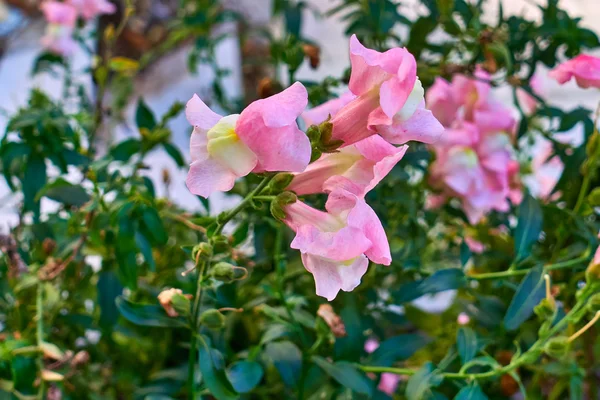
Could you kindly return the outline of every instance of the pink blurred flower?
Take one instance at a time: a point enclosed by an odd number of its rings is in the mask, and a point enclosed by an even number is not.
[[[549,141],[545,140],[537,143],[534,149],[535,153],[531,163],[531,167],[532,173],[523,178],[531,194],[536,197],[545,200],[549,199],[564,169],[564,165],[559,156],[553,156],[553,146]]]
[[[72,5],[57,1],[44,1],[40,6],[46,20],[50,24],[54,24],[72,28],[74,27],[77,19],[77,10]]]
[[[73,54],[77,48],[77,43],[73,38],[73,28],[67,26],[56,24],[47,24],[45,34],[41,39],[41,43],[44,48],[53,53],[67,57]]]
[[[98,16],[106,14],[113,14],[116,10],[116,5],[107,0],[68,0],[68,2],[74,6],[82,17],[86,20],[90,20]]]
[[[477,67],[473,78],[458,74],[453,77],[451,86],[457,103],[464,107],[464,116],[466,120],[472,120],[474,111],[485,107],[488,101],[489,95],[491,91],[491,86],[489,82],[492,77],[485,71],[478,66]]]
[[[434,141],[443,133],[443,128],[430,112],[423,108],[424,90],[416,74],[416,60],[405,48],[393,48],[383,53],[364,47],[353,34],[350,40],[350,54],[352,70],[349,85],[350,91],[357,97],[340,109],[332,120],[333,128],[332,136],[334,140],[343,140],[346,145],[351,145],[378,132],[391,143],[401,144],[411,140],[418,140],[429,143]]]
[[[528,115],[533,114],[536,110],[538,106],[538,100],[530,94],[521,88],[517,88],[517,98],[522,109]],[[530,87],[534,94],[541,97],[544,95],[544,88],[542,80],[535,74],[530,81]]]
[[[458,315],[457,319],[457,323],[460,325],[466,325],[470,322],[470,318],[467,313],[462,312]]]
[[[392,396],[396,391],[401,378],[400,376],[392,373],[382,373],[379,381],[378,388],[380,391]],[[369,338],[365,343],[364,348],[367,353],[371,353],[375,351],[379,346],[379,342],[374,338]]]
[[[332,191],[336,188],[341,187],[362,198],[384,178],[404,155],[408,146],[395,147],[387,142],[378,135],[373,135],[354,144],[343,148],[335,153],[325,154],[316,161],[309,165],[305,171],[297,174],[288,188],[300,195],[328,192]]]
[[[304,266],[314,276],[316,287],[316,294],[332,301],[340,290],[352,291],[360,282],[367,269],[370,260],[378,264],[389,265],[392,261],[386,234],[375,212],[359,197],[342,189],[337,189],[330,193],[326,205],[327,212],[317,210],[299,201],[285,207],[286,218],[285,223],[297,233],[291,244],[292,248],[300,250]]]
[[[464,238],[464,240],[471,252],[478,254],[482,253],[485,249],[485,245],[479,241],[469,236],[468,236]]]
[[[451,126],[453,122],[457,119],[458,112],[461,105],[459,101],[455,96],[455,92],[449,82],[442,78],[436,76],[434,83],[427,92],[426,99],[426,104],[435,116],[443,126]]]
[[[428,203],[428,207],[432,208],[442,205],[448,198],[455,197],[459,198],[470,223],[475,224],[484,216],[492,210],[506,212],[509,208],[508,199],[516,203],[520,202],[521,187],[515,184],[515,173],[518,173],[518,164],[513,160],[511,139],[508,134],[500,132],[483,134],[474,123],[462,122],[462,124],[446,131],[443,139],[433,147],[437,158],[430,168],[430,184],[439,191]]]
[[[557,66],[557,67],[550,71],[549,76],[558,81],[558,83],[563,84],[575,77],[577,85],[583,88],[587,88],[591,87],[600,88],[600,58],[585,54],[580,54],[580,55]]]
[[[290,87],[271,97],[253,102],[239,115],[230,115],[223,117],[215,113],[195,95],[188,103],[186,109],[187,120],[195,127],[190,142],[192,161],[186,184],[192,193],[205,197],[216,191],[229,191],[233,186],[236,178],[245,176],[252,172],[276,171],[301,172],[306,168],[310,160],[311,146],[307,136],[297,128],[296,119],[307,105],[307,92],[303,85],[297,82]]]

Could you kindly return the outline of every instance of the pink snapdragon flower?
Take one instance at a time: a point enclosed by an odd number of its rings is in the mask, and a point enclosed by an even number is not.
[[[362,198],[380,182],[404,156],[408,146],[394,147],[378,135],[373,135],[352,145],[342,148],[336,153],[325,154],[308,166],[304,172],[296,174],[290,185],[287,189],[301,195],[326,192],[330,192],[339,187],[343,188]]]
[[[537,143],[533,150],[535,153],[532,159],[531,166],[532,173],[523,177],[524,181],[532,195],[540,199],[546,200],[550,199],[553,191],[564,169],[564,165],[559,156],[553,154],[553,147],[550,141],[545,140]]]
[[[381,392],[385,393],[390,396],[393,396],[397,389],[399,383],[401,379],[400,375],[395,374],[391,373],[382,373],[379,381],[378,388]],[[367,353],[373,353],[379,347],[379,343],[377,339],[373,338],[369,338],[365,343],[364,348]]]
[[[296,119],[303,111],[307,104],[307,91],[303,85],[297,82],[284,91],[270,97],[253,102],[240,114],[229,115],[224,117],[215,113],[195,94],[186,105],[186,117],[194,127],[190,143],[192,162],[186,183],[192,193],[206,198],[215,191],[227,191],[232,188],[236,179],[247,175],[251,172],[277,171],[300,172],[306,168],[310,160],[311,146],[308,138],[297,126]]]
[[[72,28],[74,27],[77,20],[77,10],[70,4],[51,0],[49,1],[44,1],[40,6],[46,20],[50,24],[54,24]]]
[[[437,158],[430,168],[430,184],[440,192],[427,202],[429,207],[440,207],[448,198],[455,197],[459,198],[470,223],[475,224],[485,215],[492,210],[506,212],[509,208],[508,199],[514,202],[520,202],[520,186],[516,185],[515,176],[518,172],[518,165],[513,158],[511,140],[509,134],[503,132],[491,133],[482,133],[474,123],[464,122],[460,126],[446,130],[443,140],[433,146]]]
[[[86,20],[90,20],[98,16],[106,14],[111,14],[115,13],[117,9],[116,5],[107,0],[68,0],[68,2],[74,6],[77,10],[80,15]]]
[[[557,67],[550,71],[549,76],[554,79],[561,85],[574,78],[578,86],[582,88],[587,88],[591,87],[600,88],[600,58],[591,55],[581,54],[580,55],[557,66]]]
[[[300,201],[284,207],[286,217],[284,222],[297,233],[290,246],[300,251],[304,267],[314,276],[316,287],[316,294],[332,301],[340,290],[351,291],[360,284],[361,278],[366,272],[370,260],[378,264],[389,265],[391,261],[390,249],[385,232],[375,212],[359,197],[343,189],[336,189],[330,193],[326,205],[326,212],[315,209]]]
[[[391,143],[402,144],[411,140],[418,140],[429,143],[434,141],[443,133],[443,128],[428,110],[424,109],[424,90],[416,74],[416,60],[405,48],[393,48],[383,53],[364,47],[354,35],[350,38],[350,54],[352,70],[349,85],[350,91],[357,97],[340,109],[331,121],[333,125],[332,139],[344,141],[344,145],[351,145],[378,132]]]
[[[538,100],[530,94],[521,88],[517,88],[517,98],[521,107],[526,115],[533,114],[536,110],[538,106]],[[541,97],[545,94],[545,92],[542,80],[540,79],[538,75],[534,75],[530,81],[530,87],[534,94]]]
[[[69,4],[56,1],[46,1],[39,5],[48,23],[45,33],[41,40],[42,46],[52,52],[64,56],[69,56],[73,54],[77,48],[77,44],[73,37],[73,32],[77,17],[77,10]]]

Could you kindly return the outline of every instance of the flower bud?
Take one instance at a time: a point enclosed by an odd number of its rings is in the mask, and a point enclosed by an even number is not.
[[[555,337],[548,340],[544,347],[544,352],[548,355],[554,358],[560,359],[566,355],[569,349],[569,342],[568,337],[561,336],[559,337]]]
[[[208,243],[204,242],[195,246],[192,252],[192,256],[194,260],[198,261],[203,260],[205,261],[211,258],[213,254],[213,249],[211,245]]]
[[[538,305],[534,307],[534,311],[538,318],[543,321],[553,319],[555,314],[556,306],[555,302],[550,302],[547,298],[543,298]]]
[[[210,271],[210,275],[215,279],[224,282],[230,282],[238,280],[244,279],[248,276],[248,272],[245,268],[237,266],[224,262],[219,262],[212,267]]]
[[[189,313],[190,307],[190,299],[193,297],[190,295],[183,295],[181,289],[172,288],[167,290],[162,291],[157,297],[161,305],[169,317],[177,317],[181,314],[185,315]]]
[[[274,191],[278,192],[284,190],[292,181],[294,177],[294,175],[289,173],[278,173],[273,179],[269,185]]]
[[[259,98],[263,99],[275,95],[283,90],[282,84],[277,81],[269,77],[263,77],[259,82],[257,86],[257,93]]]
[[[585,273],[587,284],[593,284],[600,282],[600,261],[599,257],[600,253],[600,247],[596,254],[596,255],[592,261],[587,268]]]
[[[200,319],[201,324],[205,326],[210,329],[215,329],[213,330],[221,329],[225,324],[225,316],[219,311],[215,309],[211,309],[206,311],[201,314]]]
[[[310,65],[312,69],[317,69],[320,64],[320,49],[319,47],[312,44],[303,44],[302,47],[303,51],[305,55],[309,60]]]
[[[591,297],[588,301],[586,305],[586,307],[590,313],[595,314],[599,311],[600,311],[600,293],[597,293]]]
[[[331,330],[335,337],[339,338],[347,336],[346,328],[343,321],[340,316],[337,315],[330,304],[321,304],[318,309],[317,314],[320,317],[324,320]]]
[[[45,238],[42,245],[44,253],[47,255],[49,255],[53,254],[55,249],[56,249],[56,242],[50,238]]]
[[[281,193],[271,202],[270,209],[271,213],[273,217],[280,220],[284,220],[286,216],[284,209],[285,206],[295,203],[297,200],[297,195],[292,192],[286,191]]]
[[[215,253],[222,253],[228,250],[230,247],[229,239],[226,236],[222,235],[216,235],[218,236],[213,236],[211,239]]]

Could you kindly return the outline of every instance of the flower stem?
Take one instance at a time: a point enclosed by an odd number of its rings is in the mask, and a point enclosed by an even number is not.
[[[43,344],[43,333],[44,329],[43,322],[43,283],[40,281],[37,286],[36,305],[36,340],[38,349],[41,349]],[[38,399],[43,400],[45,397],[45,383],[43,379],[40,379],[40,385],[38,393]],[[38,366],[40,373],[40,377],[42,374],[42,370],[44,369],[43,356],[43,352],[40,352],[38,359]]]
[[[201,306],[201,302],[204,276],[206,271],[206,266],[211,261],[201,260],[196,263],[198,274],[196,286],[196,292],[193,305],[191,312],[191,326],[192,332],[190,342],[190,350],[188,363],[188,373],[189,399],[192,400],[195,398],[195,372],[197,352],[197,345],[198,343],[197,336],[199,324],[199,318]]]
[[[521,269],[519,270],[510,270],[497,272],[485,273],[473,275],[468,276],[467,278],[473,280],[484,280],[504,278],[523,275],[527,274],[531,269]],[[553,264],[549,264],[545,266],[545,270],[547,271],[565,269],[586,261],[589,257],[589,249],[581,256],[577,258],[570,260],[558,263]]]
[[[222,217],[218,218],[218,226],[214,233],[214,236],[219,235],[222,231],[225,225],[231,220],[240,212],[244,210],[253,201],[256,196],[260,195],[260,194],[275,176],[275,174],[270,174],[263,179],[256,188],[247,195],[241,203]]]

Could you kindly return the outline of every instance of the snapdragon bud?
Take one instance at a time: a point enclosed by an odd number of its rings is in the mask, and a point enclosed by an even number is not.
[[[285,206],[295,203],[297,200],[297,195],[292,192],[287,191],[281,193],[271,202],[270,209],[271,213],[273,217],[280,220],[284,220],[286,216],[284,209]]]
[[[205,261],[211,258],[213,254],[213,247],[208,243],[204,242],[197,245],[193,248],[192,255],[193,259],[199,261],[203,260]]]
[[[555,302],[549,301],[548,299],[544,298],[538,305],[534,307],[534,313],[538,316],[540,320],[544,321],[546,320],[553,319],[555,314],[556,306]]]
[[[548,340],[544,347],[544,352],[551,357],[559,359],[564,357],[567,353],[569,349],[569,337],[559,336],[561,337],[555,337]]]
[[[277,192],[281,191],[286,189],[292,181],[294,177],[294,175],[289,173],[278,173],[273,179],[269,185],[271,189]]]
[[[211,309],[206,311],[201,314],[200,319],[201,324],[205,326],[210,329],[215,329],[213,330],[221,329],[225,324],[225,316],[219,311],[215,309]]]
[[[233,265],[226,262],[219,262],[212,267],[210,271],[210,275],[215,279],[224,282],[230,282],[238,280],[244,279],[248,276],[248,272],[245,268]]]
[[[597,293],[591,297],[588,301],[586,305],[588,311],[594,314],[595,314],[600,311],[600,293]]]

